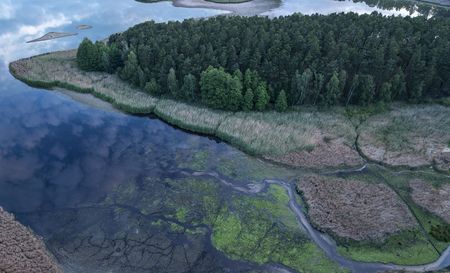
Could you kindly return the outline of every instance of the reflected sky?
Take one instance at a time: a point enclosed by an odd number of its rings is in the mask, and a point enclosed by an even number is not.
[[[294,12],[299,12],[308,15],[319,13],[318,14],[326,14],[346,12],[352,12],[360,14],[369,14],[375,11],[387,16],[419,16],[418,12],[411,13],[404,8],[400,9],[386,10],[376,7],[371,7],[363,2],[355,3],[349,0],[345,1],[325,0],[316,0],[312,1],[308,0],[284,0],[281,7],[263,14],[271,16],[284,16],[292,14]]]

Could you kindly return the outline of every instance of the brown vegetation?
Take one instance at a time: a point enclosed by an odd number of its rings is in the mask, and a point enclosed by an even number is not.
[[[383,163],[392,166],[398,166],[419,167],[432,165],[442,170],[450,170],[450,152],[447,147],[450,137],[449,133],[450,129],[450,107],[438,105],[419,106],[400,106],[386,113],[376,115],[370,118],[360,126],[360,135],[358,141],[358,145],[362,153],[371,160]]]
[[[0,207],[0,273],[62,273],[61,269],[59,268],[51,255],[47,251],[45,245],[42,240],[35,236],[30,230],[23,226],[15,220],[13,215],[6,212]]]
[[[321,176],[307,176],[299,179],[298,188],[303,195],[308,205],[308,210],[312,223],[322,230],[336,235],[343,238],[358,240],[378,240],[386,238],[387,235],[412,228],[417,225],[416,221],[406,205],[402,202],[393,190],[383,184],[371,184],[360,181],[346,180],[337,178]]]
[[[415,179],[410,181],[409,185],[412,190],[411,196],[414,202],[429,211],[439,216],[443,219],[450,224],[450,184],[446,184],[439,187],[434,187],[431,184],[419,179]]]
[[[343,140],[339,139],[331,142],[319,141],[314,145],[310,151],[306,150],[293,152],[288,153],[282,156],[274,157],[267,157],[267,159],[293,166],[298,166],[312,168],[319,166],[324,167],[336,167],[340,165],[345,166],[355,166],[362,165],[363,161],[354,148],[343,142]]]

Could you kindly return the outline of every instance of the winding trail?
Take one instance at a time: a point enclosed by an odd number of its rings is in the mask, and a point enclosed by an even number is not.
[[[283,187],[286,191],[289,197],[289,208],[296,216],[298,225],[304,229],[308,235],[325,253],[328,257],[343,267],[355,272],[372,273],[393,270],[415,272],[437,271],[450,266],[450,246],[443,252],[439,259],[431,263],[423,265],[416,265],[408,266],[392,264],[376,263],[354,261],[339,254],[337,250],[337,246],[324,234],[314,229],[303,212],[302,207],[296,202],[295,184],[280,180],[265,179],[262,184],[248,184],[245,186],[238,186],[228,180],[215,172],[190,172],[184,169],[183,174],[197,177],[214,178],[226,186],[230,187],[237,191],[248,194],[256,194],[262,192],[271,184],[277,185]],[[284,268],[282,271],[287,272]],[[363,168],[355,171],[365,169]]]

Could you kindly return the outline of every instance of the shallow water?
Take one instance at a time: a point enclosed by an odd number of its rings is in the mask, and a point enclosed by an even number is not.
[[[231,260],[211,245],[209,228],[201,224],[195,227],[184,223],[186,229],[201,229],[199,233],[185,235],[157,224],[171,216],[184,198],[182,193],[205,183],[201,178],[192,184],[186,183],[186,170],[215,172],[233,181],[233,186],[216,185],[217,199],[229,204],[231,195],[244,196],[252,193],[236,191],[233,187],[254,183],[254,189],[260,189],[264,178],[287,179],[299,172],[272,165],[249,156],[225,144],[209,138],[190,134],[172,127],[154,118],[131,116],[115,111],[100,103],[80,104],[75,96],[31,88],[12,78],[7,69],[7,64],[13,60],[46,52],[73,48],[85,37],[97,40],[146,20],[164,21],[211,16],[224,13],[218,10],[177,8],[168,3],[144,4],[129,0],[114,1],[98,0],[88,2],[47,0],[38,1],[18,0],[1,0],[0,8],[0,206],[16,214],[19,220],[45,239],[50,249],[69,272],[147,272],[151,270],[161,272],[181,272],[189,270],[196,272],[246,272],[251,270],[284,271],[278,266],[263,266]],[[300,12],[309,14],[348,11],[367,13],[377,10],[364,4],[326,0],[310,1],[285,0],[280,7],[265,13],[274,16]],[[25,42],[51,32],[79,32],[78,36],[31,44]],[[92,25],[93,29],[77,30],[80,24]],[[196,207],[196,196],[190,196],[190,206]],[[407,14],[402,11],[383,11],[387,14]],[[187,256],[186,248],[192,254]]]

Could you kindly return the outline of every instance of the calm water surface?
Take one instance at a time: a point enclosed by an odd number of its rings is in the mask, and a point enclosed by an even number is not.
[[[165,21],[218,15],[225,12],[216,10],[175,8],[169,3],[143,4],[128,0],[114,1],[102,0],[84,1],[68,0],[64,1],[50,0],[33,1],[25,0],[1,0],[0,8],[0,206],[16,214],[19,220],[44,237],[50,249],[69,272],[144,272],[150,270],[161,272],[181,272],[190,270],[198,272],[244,272],[262,268],[252,264],[229,260],[211,246],[207,231],[196,237],[189,237],[165,230],[152,224],[174,209],[165,200],[161,201],[161,213],[156,216],[150,214],[132,215],[132,206],[125,217],[116,203],[111,203],[118,189],[127,193],[137,188],[149,194],[144,197],[158,200],[163,193],[174,198],[182,198],[180,191],[170,181],[183,179],[183,169],[218,171],[234,179],[238,183],[258,182],[264,177],[286,178],[291,172],[259,161],[215,140],[190,134],[171,127],[158,120],[145,117],[136,117],[83,105],[62,94],[31,88],[12,78],[7,69],[9,61],[50,51],[74,48],[85,36],[97,41],[145,20]],[[351,11],[366,13],[379,10],[360,3],[336,2],[329,0],[285,0],[278,9],[264,13],[273,16],[284,15],[299,11],[307,14]],[[50,31],[80,32],[79,35],[40,43],[28,44],[24,42],[41,36]],[[144,246],[155,250],[138,259],[136,255]],[[76,30],[79,24],[93,25],[91,30]],[[136,203],[143,198],[134,196],[126,204]],[[184,259],[186,248],[190,248],[193,257]],[[384,12],[406,15],[406,10]],[[124,251],[129,251],[123,261]]]

